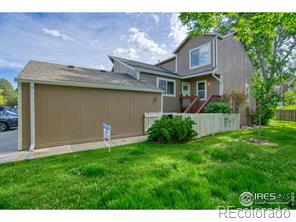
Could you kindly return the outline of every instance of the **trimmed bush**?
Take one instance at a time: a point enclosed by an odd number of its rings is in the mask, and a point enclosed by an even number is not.
[[[211,102],[213,103],[209,103],[206,107],[204,112],[207,113],[230,113],[230,109],[228,104],[227,103],[219,102]]]
[[[197,134],[193,127],[194,122],[191,118],[187,117],[188,118],[183,118],[180,116],[174,116],[172,117],[164,116],[160,119],[155,121],[153,125],[149,128],[148,133],[149,135],[147,140],[162,143],[179,143],[189,141],[193,139]]]

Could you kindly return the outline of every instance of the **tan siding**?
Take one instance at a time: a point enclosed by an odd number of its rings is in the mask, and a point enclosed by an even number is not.
[[[175,67],[176,69],[175,64],[175,59],[171,59],[173,60],[170,60],[159,65],[159,66],[169,70],[175,72]]]
[[[30,85],[27,83],[22,83],[22,149],[27,150],[29,149],[30,145]]]
[[[219,95],[219,82],[210,75],[207,75],[207,76],[192,78],[186,81],[190,82],[190,85],[191,95],[197,95],[196,89],[196,85],[197,81],[201,81],[206,80],[207,82],[207,98],[211,96],[212,95]],[[200,107],[205,101],[203,100],[198,102],[198,107]]]
[[[233,39],[233,36],[230,36],[222,40],[219,40],[218,49],[219,56],[218,65],[218,72],[222,74],[224,86],[224,93],[232,90],[236,90],[245,91],[245,84],[247,83],[251,86],[251,76],[254,71],[249,59],[244,51],[240,42]],[[241,113],[241,123],[246,125],[246,113],[244,108]],[[255,109],[255,100],[251,96],[250,107],[252,110]]]
[[[140,79],[151,83],[157,85],[157,78],[172,79],[176,81],[176,96],[174,97],[163,96],[163,112],[181,112],[181,98],[180,100],[181,92],[181,80],[168,77],[154,75],[145,73],[141,73],[140,75]]]
[[[144,112],[160,112],[161,97],[159,93],[138,92],[76,87],[62,86],[45,85],[35,84],[35,110],[36,132],[36,148],[94,141],[102,140],[102,123],[106,122],[112,125],[112,137],[115,138],[142,135],[144,130],[143,120],[144,116]],[[28,121],[23,121],[25,127],[23,137],[28,138],[27,133],[29,132]],[[27,110],[27,106],[29,105],[28,96],[24,94],[23,110]],[[24,87],[24,92],[29,87]]]
[[[211,64],[194,69],[190,70],[189,67],[189,52],[190,50],[198,47],[207,43],[211,43],[211,55],[213,54],[212,51],[212,41],[214,37],[212,36],[203,36],[203,37],[192,39],[190,39],[178,50],[177,55],[177,70],[179,73],[186,74],[192,74],[194,73],[206,71],[213,68],[213,58],[211,58]]]

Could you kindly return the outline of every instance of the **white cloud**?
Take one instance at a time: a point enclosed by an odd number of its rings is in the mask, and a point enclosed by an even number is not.
[[[23,64],[12,61],[10,61],[3,59],[0,58],[0,67],[3,68],[23,68],[24,66]]]
[[[163,55],[167,54],[167,52],[165,48],[165,45],[159,45],[156,43],[151,39],[150,38],[147,33],[139,31],[137,28],[133,27],[128,30],[131,34],[129,37],[128,41],[133,43],[136,45],[136,49],[143,53],[149,53],[153,56],[163,56]]]
[[[170,19],[170,22],[171,30],[169,34],[169,37],[173,38],[175,45],[177,45],[183,41],[186,38],[188,30],[187,29],[178,18],[179,14],[180,13],[173,13]]]
[[[89,67],[92,69],[105,70],[107,70],[105,66],[100,64],[98,65],[93,65]]]
[[[133,46],[134,47],[126,48],[118,48],[112,52],[116,56],[117,56],[129,59],[139,59],[139,58],[147,60],[155,60],[168,54],[167,53],[166,46],[163,44],[160,45],[155,42],[151,39],[147,33],[139,31],[139,29],[133,27],[128,30],[129,34],[130,33],[128,36],[125,36],[126,41],[132,44]]]
[[[156,24],[157,26],[159,22],[159,18],[158,15],[154,14],[152,14],[152,18],[153,18]]]
[[[75,41],[75,39],[65,34],[61,33],[57,30],[52,30],[45,28],[43,28],[42,31],[46,34],[56,38],[60,38],[64,40],[65,41]]]
[[[126,48],[128,49],[122,48],[118,48],[111,53],[116,56],[121,57],[128,59],[133,59],[131,60],[137,59],[140,57],[138,56],[135,48]]]

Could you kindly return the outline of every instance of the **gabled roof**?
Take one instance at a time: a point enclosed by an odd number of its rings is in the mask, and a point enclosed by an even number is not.
[[[189,33],[184,40],[180,43],[174,51],[173,53],[175,53],[189,40],[191,36]],[[202,36],[210,35],[215,36],[216,36],[222,39],[224,38],[221,34],[217,33],[209,33]]]
[[[110,60],[113,62],[114,59],[118,60],[132,67],[138,71],[143,72],[147,72],[153,74],[163,75],[165,76],[180,77],[180,75],[176,73],[165,68],[150,64],[136,61],[118,57],[113,56],[109,55]]]
[[[118,73],[78,67],[71,68],[68,66],[63,65],[44,62],[36,61],[31,60],[25,67],[17,77],[16,80],[20,82],[34,82],[42,84],[62,85],[84,87],[115,89],[124,90],[145,91],[162,92],[161,90],[157,89],[157,87],[150,83],[142,80],[140,81],[133,78],[129,75],[124,73]]]

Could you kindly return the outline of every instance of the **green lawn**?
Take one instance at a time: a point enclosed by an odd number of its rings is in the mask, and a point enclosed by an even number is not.
[[[268,139],[280,145],[276,147],[270,147],[250,144],[244,140],[258,135],[255,130],[230,132],[200,139],[191,143],[179,145],[165,145],[153,144],[146,142],[114,148],[109,154],[107,150],[89,151],[14,163],[0,165],[0,208],[69,209],[160,209],[215,209],[219,205],[241,207],[238,200],[239,195],[244,191],[259,192],[277,192],[284,193],[296,191],[296,123],[288,122],[275,122],[266,130]]]

